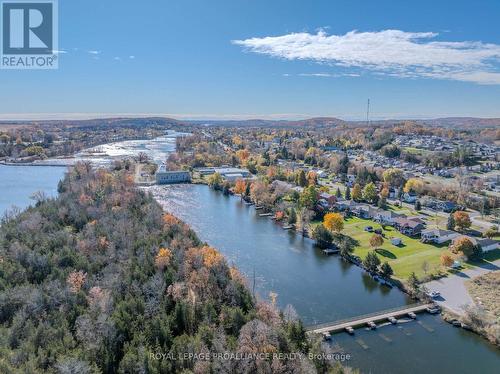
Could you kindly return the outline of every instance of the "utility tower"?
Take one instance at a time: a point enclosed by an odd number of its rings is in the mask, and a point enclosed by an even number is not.
[[[367,102],[366,120],[366,122],[368,126],[370,122],[369,118],[370,112],[370,99],[368,99]]]

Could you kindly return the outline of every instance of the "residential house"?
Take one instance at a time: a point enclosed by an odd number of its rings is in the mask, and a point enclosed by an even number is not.
[[[336,196],[333,195],[325,192],[323,192],[319,194],[319,201],[321,205],[327,208],[333,208],[337,200]]]
[[[357,217],[367,219],[369,218],[370,207],[368,204],[360,203],[356,203],[355,205],[353,204],[350,209],[349,209],[352,214]]]
[[[442,244],[450,241],[458,237],[459,235],[457,232],[448,230],[434,229],[425,230],[421,231],[421,240],[425,242],[432,242],[438,244]]]
[[[415,203],[416,199],[417,201],[417,196],[414,192],[410,191],[411,192],[405,193],[403,195],[403,200],[408,203]]]
[[[339,198],[335,204],[335,207],[340,211],[349,211],[351,212],[360,204],[352,200],[346,200],[342,198]]]
[[[437,207],[444,212],[449,213],[450,213],[457,209],[457,205],[453,202],[447,201],[443,201],[438,203]]]
[[[376,209],[378,210],[374,211],[373,218],[376,222],[387,225],[393,225],[396,219],[400,217],[402,217],[401,216],[391,211],[381,210],[383,209]]]
[[[481,248],[482,252],[486,252],[498,249],[500,248],[500,241],[492,239],[486,238],[479,238],[471,237],[466,235],[462,235],[456,238],[455,238],[453,242],[454,242],[460,238],[465,237],[469,239],[473,244],[478,246]]]
[[[404,234],[408,236],[419,236],[422,231],[425,227],[425,222],[418,217],[407,217],[403,215],[394,220],[394,227],[399,231]]]

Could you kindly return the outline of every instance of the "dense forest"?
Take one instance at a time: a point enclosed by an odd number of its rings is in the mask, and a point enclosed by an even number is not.
[[[129,172],[119,167],[114,170],[95,170],[87,164],[77,164],[59,184],[59,196],[54,199],[39,195],[35,205],[22,212],[12,211],[2,219],[0,231],[0,373],[7,373],[207,373],[211,372],[232,373],[277,373],[342,372],[340,365],[330,368],[325,360],[308,360],[307,353],[322,353],[321,343],[307,340],[301,323],[291,307],[280,313],[273,304],[254,300],[238,270],[229,266],[223,256],[216,250],[201,242],[189,227],[170,214],[166,214],[150,195],[136,188]],[[274,353],[302,352],[301,359],[282,359]],[[218,359],[215,354],[238,353],[245,359]],[[186,353],[211,354],[204,359],[185,357]],[[264,358],[253,355],[258,353],[270,354]]]

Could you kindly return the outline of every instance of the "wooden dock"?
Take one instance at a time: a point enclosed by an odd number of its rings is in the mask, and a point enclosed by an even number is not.
[[[387,310],[376,313],[369,314],[356,317],[323,324],[307,327],[306,329],[308,333],[319,333],[317,334],[332,333],[343,331],[349,327],[353,328],[359,326],[364,326],[371,322],[387,321],[392,317],[396,318],[409,315],[407,313],[416,313],[423,312],[434,305],[431,303],[417,303]]]

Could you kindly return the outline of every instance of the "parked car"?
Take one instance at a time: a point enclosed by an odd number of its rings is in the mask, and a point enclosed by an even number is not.
[[[371,232],[373,232],[373,227],[371,226],[366,226],[365,228],[364,226],[364,231]]]
[[[379,235],[382,235],[382,230],[380,229],[375,229],[374,232],[375,233]]]

